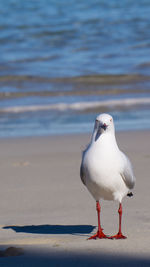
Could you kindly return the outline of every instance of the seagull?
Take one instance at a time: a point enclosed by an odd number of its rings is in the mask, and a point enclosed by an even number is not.
[[[96,207],[98,218],[98,232],[88,239],[101,239],[105,238],[118,239],[124,239],[127,237],[122,234],[121,226],[122,218],[122,200],[126,195],[131,196],[134,194],[130,191],[132,190],[135,184],[135,177],[133,173],[132,166],[129,159],[123,152],[119,150],[116,140],[115,135],[115,129],[112,116],[104,113],[97,116],[95,123],[93,132],[91,140],[88,146],[83,152],[82,156],[82,160],[80,168],[80,176],[83,183],[87,188],[92,195],[96,202]],[[109,200],[115,200],[119,202],[119,207],[118,211],[119,215],[119,230],[117,234],[113,236],[109,236],[105,235],[101,226],[100,217],[101,206],[100,205],[100,199]]]

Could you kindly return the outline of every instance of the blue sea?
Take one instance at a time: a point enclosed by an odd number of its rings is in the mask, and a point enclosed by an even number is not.
[[[41,0],[37,1],[1,0],[0,5],[0,137],[40,136],[62,134],[92,132],[93,122],[97,114],[104,112],[113,115],[117,130],[139,130],[150,129],[150,0],[124,0],[120,1],[92,0],[81,1],[77,0]]]

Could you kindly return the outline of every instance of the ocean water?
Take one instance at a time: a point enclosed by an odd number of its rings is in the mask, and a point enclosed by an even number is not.
[[[150,129],[150,2],[146,0],[133,1],[129,0],[118,1],[90,0],[82,1],[76,0],[64,1],[52,0],[26,1],[12,0],[8,1],[0,0],[0,7],[0,124],[0,137],[31,136],[88,132],[92,132],[93,122],[98,113],[106,112],[114,116],[116,130],[137,130]]]

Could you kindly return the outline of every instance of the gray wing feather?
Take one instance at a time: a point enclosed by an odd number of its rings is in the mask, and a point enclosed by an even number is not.
[[[131,189],[134,187],[135,183],[135,178],[133,173],[132,166],[128,158],[124,155],[124,165],[123,169],[120,174],[121,174],[121,176],[128,188]]]
[[[82,181],[84,185],[86,185],[85,180],[86,179],[86,175],[85,168],[83,163],[85,154],[87,150],[87,147],[82,153],[82,160],[80,168],[80,175],[81,181]]]
[[[82,161],[80,168],[80,177],[84,185],[85,185],[85,172],[83,164],[83,163]]]

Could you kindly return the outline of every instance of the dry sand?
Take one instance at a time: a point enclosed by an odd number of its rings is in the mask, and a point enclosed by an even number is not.
[[[90,235],[96,231],[97,219],[94,200],[81,182],[79,176],[79,170],[81,158],[81,152],[85,147],[89,140],[89,135],[79,135],[38,138],[10,139],[4,139],[0,140],[0,246],[0,255],[7,256],[6,249],[12,247],[10,255],[15,257],[0,257],[0,267],[7,266],[75,266],[131,266],[150,266],[150,164],[150,131],[128,132],[117,133],[117,140],[121,149],[128,155],[132,162],[137,180],[133,198],[126,198],[123,202],[123,233],[129,237],[125,240],[86,240]],[[106,201],[101,201],[102,211],[102,223],[105,233],[110,235],[117,233],[118,227],[118,203]],[[23,249],[24,255],[17,256],[17,248]]]

